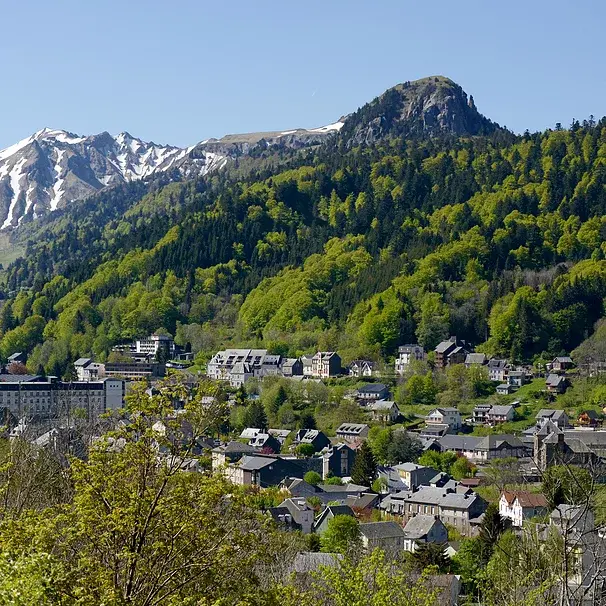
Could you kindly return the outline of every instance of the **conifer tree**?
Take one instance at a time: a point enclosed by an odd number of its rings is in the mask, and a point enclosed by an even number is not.
[[[482,546],[482,550],[485,561],[489,560],[493,552],[496,543],[504,530],[504,522],[499,513],[498,506],[494,503],[490,503],[485,511],[478,538]]]
[[[352,481],[356,484],[370,487],[377,475],[377,464],[371,449],[367,442],[365,440],[360,447],[357,453],[351,475]]]

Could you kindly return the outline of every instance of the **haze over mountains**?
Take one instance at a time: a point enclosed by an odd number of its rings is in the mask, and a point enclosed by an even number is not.
[[[24,224],[75,201],[87,198],[99,191],[122,183],[149,178],[168,173],[175,180],[200,176],[224,167],[234,158],[261,153],[268,149],[297,149],[316,146],[337,135],[340,143],[347,148],[379,141],[385,137],[403,135],[408,137],[445,135],[466,136],[489,134],[500,128],[478,112],[473,101],[459,85],[444,77],[431,77],[395,86],[358,110],[325,127],[226,136],[220,139],[209,139],[187,148],[145,142],[125,132],[113,136],[106,132],[89,136],[79,136],[64,130],[44,129],[0,152],[0,229],[9,229]]]

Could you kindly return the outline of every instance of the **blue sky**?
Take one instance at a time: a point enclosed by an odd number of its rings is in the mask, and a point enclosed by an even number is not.
[[[606,3],[596,0],[535,0],[500,2],[489,0],[436,0],[429,2],[406,0],[308,0],[304,2],[257,0],[174,0],[170,3],[153,0],[20,0],[0,0],[0,55],[3,65],[0,74],[0,149],[46,126],[83,134],[128,131],[133,135],[160,143],[188,145],[205,138],[238,132],[319,126],[336,120],[399,82],[436,74],[448,75],[474,96],[479,111],[516,131],[539,130],[577,118],[606,115],[606,83],[604,34]]]

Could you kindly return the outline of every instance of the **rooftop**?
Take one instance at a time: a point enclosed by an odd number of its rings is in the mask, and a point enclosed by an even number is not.
[[[522,507],[548,507],[548,502],[545,496],[539,493],[533,493],[526,491],[504,491],[502,494],[510,505],[517,499]]]
[[[404,537],[405,535],[403,528],[398,523],[391,521],[387,521],[383,522],[379,522],[363,523],[358,526],[361,534],[369,539],[377,539],[397,537]]]
[[[409,520],[404,529],[407,538],[418,539],[425,537],[429,533],[436,522],[436,517],[432,515],[418,514]]]
[[[364,424],[350,423],[344,423],[338,427],[336,431],[337,433],[341,432],[342,433],[351,433],[358,434],[368,428],[368,425]]]
[[[379,393],[383,391],[387,390],[387,386],[381,383],[371,383],[363,386],[358,389],[358,393]]]

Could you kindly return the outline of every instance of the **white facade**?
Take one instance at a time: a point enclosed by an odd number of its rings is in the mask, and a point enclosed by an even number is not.
[[[267,350],[263,349],[227,349],[216,353],[207,365],[207,374],[212,379],[230,381],[232,371],[236,365],[246,365],[250,368],[260,370],[263,364],[263,360],[267,354]]]
[[[152,335],[144,339],[136,340],[134,344],[134,351],[138,353],[154,355],[155,357],[161,348],[164,348],[171,357],[175,355],[175,345],[173,339],[165,335]]]
[[[456,409],[447,407],[445,408],[436,408],[429,413],[426,418],[426,423],[429,425],[448,425],[451,430],[457,430],[461,428],[462,424],[460,412]]]
[[[499,513],[503,518],[511,520],[512,525],[516,527],[522,527],[524,520],[547,513],[547,501],[543,495],[524,492],[518,494],[510,492],[503,492],[499,500]]]
[[[124,382],[117,379],[106,379],[96,382],[74,382],[66,383],[58,381],[38,381],[4,382],[0,383],[0,409],[5,408],[16,416],[29,415],[52,416],[60,412],[63,407],[93,409],[100,413],[110,410],[115,410],[123,407],[124,390]]]
[[[398,354],[395,360],[395,373],[399,375],[403,375],[412,361],[421,361],[425,359],[425,353],[423,348],[417,344],[412,344],[398,347]]]
[[[94,362],[90,359],[82,358],[75,362],[74,366],[75,368],[77,377],[79,381],[96,381],[105,377],[105,364]]]

